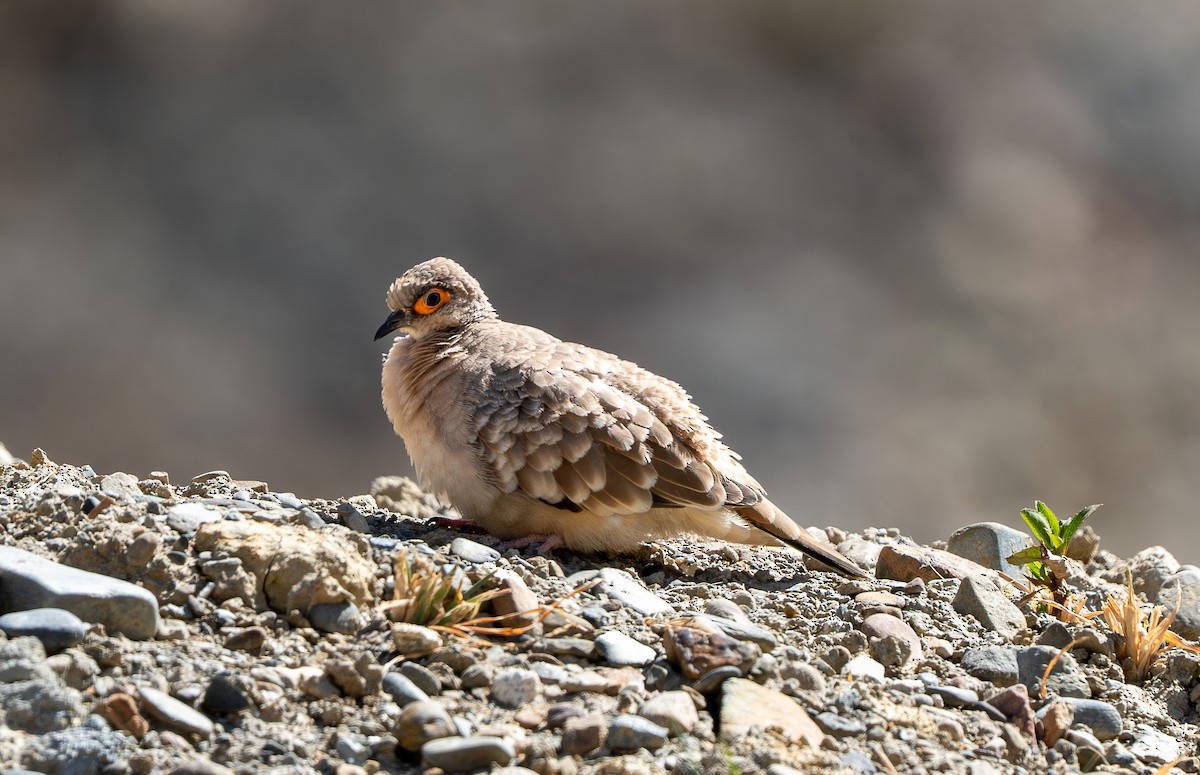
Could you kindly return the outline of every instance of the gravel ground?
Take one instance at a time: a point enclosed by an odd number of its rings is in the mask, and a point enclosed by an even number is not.
[[[377,479],[368,494],[340,500],[305,500],[217,471],[174,483],[164,474],[107,473],[51,462],[39,449],[20,461],[0,449],[0,767],[51,773],[375,773],[502,771],[508,773],[889,773],[1196,772],[1200,657],[1182,649],[1164,650],[1142,681],[1127,680],[1118,639],[1100,619],[1070,624],[1016,605],[1020,593],[997,572],[1022,535],[993,522],[966,526],[937,547],[920,547],[894,530],[816,531],[881,578],[863,583],[811,569],[791,551],[682,540],[646,545],[635,555],[610,558],[561,552],[545,557],[498,548],[495,539],[444,522],[454,516],[406,479]],[[1094,534],[1080,539],[1072,585],[1095,611],[1106,597],[1123,598],[1127,572],[1141,601],[1180,607],[1174,629],[1189,639],[1200,635],[1200,571],[1156,546],[1125,560],[1100,550]],[[472,635],[392,620],[406,611],[394,602],[398,554],[439,574],[499,591],[479,612],[521,632]]]

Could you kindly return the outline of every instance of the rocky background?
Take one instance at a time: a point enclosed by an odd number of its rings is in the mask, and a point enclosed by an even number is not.
[[[1180,775],[1200,770],[1197,746],[1200,656],[1189,648],[1157,648],[1141,675],[1125,653],[1130,642],[1102,618],[1085,618],[1109,601],[1125,601],[1127,582],[1143,612],[1156,602],[1177,610],[1174,631],[1187,638],[1200,637],[1200,569],[1180,564],[1166,548],[1150,547],[1126,559],[1100,549],[1098,535],[1085,529],[1072,544],[1070,588],[1084,606],[1067,624],[1022,602],[1021,573],[1002,559],[1030,542],[1021,532],[995,522],[966,525],[936,547],[922,546],[896,530],[813,529],[879,578],[860,582],[807,568],[791,551],[674,539],[615,559],[561,552],[549,557],[498,549],[496,540],[437,522],[452,515],[405,478],[382,477],[365,493],[337,500],[303,498],[214,470],[180,483],[157,471],[143,477],[55,463],[40,448],[22,462],[0,449],[0,770],[72,775],[271,775],[489,772],[513,775],[759,775],[913,773],[1102,773]],[[426,626],[404,612],[408,577],[397,571],[397,557],[434,575],[493,590],[475,616],[454,626]]]
[[[1007,520],[1036,496],[1053,503],[1106,503],[1095,519],[1111,547],[1129,555],[1154,542],[1196,561],[1195,483],[1200,461],[1197,228],[1200,10],[1194,3],[985,3],[697,2],[332,4],[323,2],[10,0],[0,5],[0,428],[6,442],[23,451],[39,445],[101,471],[165,469],[182,480],[216,467],[310,497],[355,494],[407,464],[378,407],[376,330],[388,281],[419,260],[448,253],[476,272],[505,316],[621,353],[686,385],[778,502],[813,523],[896,526],[926,542],[975,520]]]

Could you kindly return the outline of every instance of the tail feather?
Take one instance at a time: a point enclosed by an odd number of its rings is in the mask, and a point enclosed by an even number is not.
[[[754,505],[732,509],[735,513],[757,528],[773,536],[781,542],[821,562],[840,573],[851,578],[871,578],[866,572],[831,546],[815,538],[767,499]]]

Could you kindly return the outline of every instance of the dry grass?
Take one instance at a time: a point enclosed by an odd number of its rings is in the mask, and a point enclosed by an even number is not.
[[[1112,597],[1107,598],[1100,613],[1111,631],[1120,637],[1117,647],[1117,655],[1129,681],[1141,681],[1147,676],[1150,667],[1161,654],[1170,648],[1179,648],[1200,654],[1200,645],[1187,641],[1169,630],[1177,615],[1181,601],[1177,603],[1175,609],[1166,614],[1158,605],[1146,610],[1141,609],[1135,601],[1131,574],[1127,572],[1127,586],[1125,599],[1120,601]],[[1094,618],[1097,614],[1091,614],[1088,618]]]

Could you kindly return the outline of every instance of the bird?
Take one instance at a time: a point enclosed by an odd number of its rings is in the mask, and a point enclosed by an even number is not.
[[[389,313],[374,339],[397,333],[383,363],[382,404],[423,485],[488,533],[519,547],[538,543],[541,554],[560,548],[589,552],[622,553],[659,538],[689,534],[745,544],[790,546],[848,577],[866,578],[864,571],[832,547],[814,537],[774,504],[679,384],[608,352],[560,339],[538,328],[502,321],[477,280],[452,258],[438,257],[417,264],[391,283],[386,296]]]

